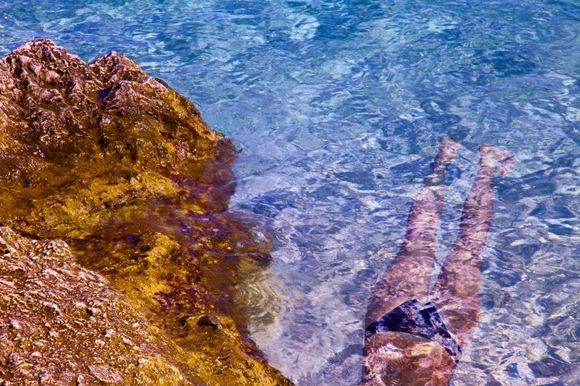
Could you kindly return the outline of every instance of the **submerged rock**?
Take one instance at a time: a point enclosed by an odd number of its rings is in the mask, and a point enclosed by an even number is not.
[[[127,57],[113,52],[88,64],[47,40],[37,40],[25,44],[0,61],[0,223],[32,238],[66,240],[81,267],[103,274],[133,308],[186,354],[183,360],[203,384],[288,384],[287,380],[265,362],[251,341],[244,336],[246,319],[236,295],[236,286],[243,285],[241,267],[262,267],[269,259],[269,246],[254,237],[251,223],[226,210],[235,187],[231,167],[236,155],[231,142],[205,124],[195,106],[160,80],[149,76]],[[91,373],[94,378],[107,372],[96,364]]]

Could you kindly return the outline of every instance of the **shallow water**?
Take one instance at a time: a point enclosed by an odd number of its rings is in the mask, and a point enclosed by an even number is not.
[[[244,1],[114,0],[108,1],[0,0],[0,52],[2,56],[31,37],[48,37],[88,60],[111,50],[122,51],[195,102],[210,125],[234,138],[242,152],[236,167],[238,189],[232,205],[256,218],[265,230],[275,234],[274,262],[269,271],[245,291],[260,294],[267,311],[253,316],[252,335],[272,363],[300,385],[353,385],[360,379],[362,320],[370,288],[399,247],[413,195],[417,192],[442,136],[451,131],[466,134],[460,156],[452,170],[441,236],[441,259],[454,238],[461,206],[474,176],[479,143],[501,145],[511,151],[519,162],[509,176],[498,181],[495,219],[485,255],[482,315],[476,335],[455,373],[452,385],[571,385],[580,377],[578,365],[578,214],[580,210],[578,169],[580,105],[580,4],[576,1]]]

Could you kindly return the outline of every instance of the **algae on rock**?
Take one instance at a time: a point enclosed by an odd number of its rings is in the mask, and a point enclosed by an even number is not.
[[[132,306],[186,353],[184,361],[193,369],[201,382],[212,385],[231,384],[263,385],[288,384],[286,379],[266,363],[251,341],[245,337],[245,317],[236,300],[235,288],[239,281],[240,261],[261,265],[269,261],[269,245],[257,240],[248,221],[226,210],[235,188],[231,167],[236,155],[232,143],[206,125],[195,106],[160,80],[149,76],[127,57],[113,52],[88,64],[48,40],[36,40],[25,44],[0,61],[0,223],[32,238],[63,239],[70,245],[78,262],[84,267],[104,275]]]

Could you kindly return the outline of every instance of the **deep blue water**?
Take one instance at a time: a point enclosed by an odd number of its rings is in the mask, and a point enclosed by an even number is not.
[[[253,336],[272,363],[300,385],[353,385],[360,377],[362,319],[370,286],[399,247],[412,197],[419,187],[442,136],[451,131],[466,134],[457,164],[452,173],[441,238],[441,258],[456,234],[459,211],[475,173],[478,146],[486,142],[507,148],[519,161],[511,175],[498,181],[496,214],[485,257],[482,314],[477,334],[456,371],[452,385],[572,385],[580,377],[578,363],[578,251],[580,103],[580,4],[577,0],[561,1],[321,1],[140,0],[136,1],[0,0],[0,53],[4,55],[30,38],[48,37],[87,60],[111,50],[120,50],[195,102],[210,125],[234,138],[242,152],[235,170],[239,180],[234,206],[251,214],[276,237],[271,269],[246,290],[268,310],[253,317]]]

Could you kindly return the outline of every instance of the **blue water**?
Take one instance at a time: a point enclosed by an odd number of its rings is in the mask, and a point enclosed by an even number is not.
[[[450,182],[440,248],[442,258],[456,233],[459,210],[476,170],[478,144],[489,143],[508,148],[519,162],[509,177],[498,181],[496,214],[485,257],[482,313],[477,333],[455,373],[452,385],[572,385],[580,377],[577,315],[580,285],[578,278],[580,99],[580,3],[576,1],[385,1],[312,1],[142,0],[136,1],[0,0],[0,52],[2,56],[32,37],[49,37],[87,60],[111,50],[122,51],[195,102],[210,125],[232,137],[242,152],[236,167],[238,187],[233,206],[254,216],[263,227],[276,236],[271,269],[242,290],[265,310],[252,316],[252,335],[273,364],[300,385],[354,385],[360,376],[362,319],[370,286],[399,247],[409,207],[444,133],[462,131],[466,137]]]

